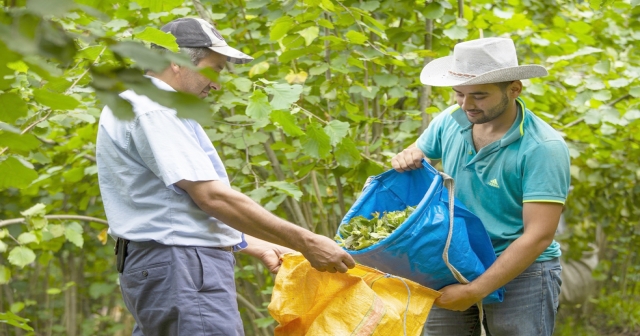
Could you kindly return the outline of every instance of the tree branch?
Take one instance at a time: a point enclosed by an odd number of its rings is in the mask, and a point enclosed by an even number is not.
[[[47,219],[70,220],[77,220],[91,222],[95,222],[107,225],[109,224],[106,220],[94,217],[78,215],[46,215],[43,217]],[[26,222],[26,218],[15,218],[13,219],[9,219],[0,221],[0,227],[8,226],[8,225],[21,223]]]

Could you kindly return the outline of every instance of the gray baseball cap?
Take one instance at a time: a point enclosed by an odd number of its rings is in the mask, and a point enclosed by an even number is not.
[[[203,19],[195,18],[180,18],[168,23],[161,28],[162,31],[170,33],[176,37],[176,42],[179,47],[196,48],[208,48],[227,57],[227,61],[238,64],[244,64],[250,62],[253,58],[236,49],[229,46],[219,32],[213,26]]]

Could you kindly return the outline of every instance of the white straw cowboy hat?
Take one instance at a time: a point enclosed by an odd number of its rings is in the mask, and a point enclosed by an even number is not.
[[[457,86],[496,83],[545,76],[549,73],[542,65],[527,65],[519,66],[513,40],[506,38],[484,38],[460,43],[455,45],[453,55],[436,59],[427,64],[421,72],[420,79],[423,84],[434,86]]]

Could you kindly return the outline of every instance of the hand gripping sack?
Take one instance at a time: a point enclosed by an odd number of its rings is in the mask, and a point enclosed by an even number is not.
[[[274,336],[332,336],[337,335],[372,336],[421,335],[422,328],[435,299],[440,296],[438,292],[420,285],[412,281],[392,276],[359,264],[345,273],[336,273],[320,272],[312,268],[307,260],[299,252],[283,255],[281,267],[276,277],[271,300],[268,309],[271,315],[279,324],[275,329]]]
[[[453,180],[423,161],[423,168],[401,173],[391,170],[371,178],[369,183],[343,219],[341,225],[348,223],[350,219],[360,215],[370,219],[375,211],[379,213],[402,210],[409,206],[417,206],[414,212],[387,237],[375,244],[361,250],[346,250],[358,263],[392,274],[409,279],[429,288],[440,289],[448,285],[473,281],[492,265],[496,258],[490,239],[480,219],[473,214],[457,199],[452,205],[449,201],[453,196]],[[490,304],[503,301],[504,288],[500,288],[485,298],[482,303]],[[446,189],[445,182],[451,186]],[[449,220],[453,212],[453,221]]]

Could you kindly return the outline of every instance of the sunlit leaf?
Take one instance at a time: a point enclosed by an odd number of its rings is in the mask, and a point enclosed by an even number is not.
[[[265,88],[265,91],[272,96],[270,103],[274,110],[282,110],[289,109],[291,105],[299,100],[300,95],[302,92],[302,86],[298,85],[278,84],[273,85]]]
[[[329,153],[331,149],[330,139],[323,129],[319,127],[316,123],[312,123],[312,124],[308,126],[306,130],[306,134],[303,138],[302,142],[302,146],[305,153],[306,154],[319,159],[325,158]]]
[[[146,47],[141,43],[130,41],[122,41],[110,47],[110,49],[120,55],[134,60],[141,68],[151,70],[156,73],[160,73],[169,65],[170,61],[165,57],[159,53]]]
[[[10,263],[17,266],[21,268],[35,261],[36,256],[34,252],[30,249],[26,247],[22,246],[17,246],[11,250],[7,259]]]
[[[624,78],[619,78],[617,79],[608,81],[609,86],[613,88],[618,88],[627,86],[631,83],[630,82],[628,79]]]
[[[602,90],[598,91],[593,94],[593,98],[600,101],[607,101],[611,99],[612,97],[611,91],[607,90]]]
[[[2,106],[2,113],[0,113],[0,120],[9,123],[13,123],[19,118],[25,117],[27,114],[27,104],[21,97],[16,94],[12,93],[5,93],[0,95],[0,106]]]
[[[429,2],[424,10],[424,14],[425,18],[430,19],[437,19],[441,17],[444,14],[445,10],[440,3],[436,2]]]
[[[284,16],[275,20],[271,28],[269,36],[271,40],[276,41],[280,39],[286,35],[288,31],[292,28],[294,24],[294,19],[289,16]]]
[[[265,61],[263,61],[252,66],[249,72],[249,77],[253,77],[257,75],[265,73],[269,68],[269,63]]]
[[[246,115],[250,117],[255,120],[261,120],[269,117],[269,114],[272,110],[272,108],[268,101],[268,97],[260,90],[255,90],[249,100],[249,103],[246,110]]]
[[[468,36],[468,32],[467,28],[461,26],[455,25],[447,29],[443,30],[444,35],[445,35],[450,38],[456,40],[460,39],[464,39]]]
[[[334,154],[337,162],[342,166],[347,167],[355,167],[361,160],[360,152],[357,148],[355,144],[351,138],[345,138],[336,146],[336,150]]]
[[[345,36],[349,42],[356,44],[364,44],[368,39],[368,37],[358,31],[350,30],[345,35]]]
[[[0,285],[8,284],[10,282],[11,276],[11,270],[3,265],[0,265]]]
[[[81,248],[83,247],[84,241],[82,234],[83,231],[81,226],[79,224],[75,223],[70,223],[70,224],[66,226],[64,233],[65,238],[72,243],[78,247]]]
[[[392,87],[397,85],[399,79],[397,75],[389,74],[377,74],[373,76],[373,77],[378,86],[385,87]]]
[[[249,92],[253,86],[253,82],[250,80],[246,78],[240,77],[232,79],[232,82],[237,89],[243,92]]]
[[[74,98],[70,96],[58,93],[53,92],[43,89],[37,89],[33,91],[34,98],[37,102],[41,104],[49,107],[54,110],[71,110],[77,107],[80,103]]]
[[[28,244],[33,242],[37,242],[38,240],[36,236],[36,235],[31,232],[24,232],[19,235],[17,239],[20,244]]]
[[[0,171],[4,172],[0,176],[0,189],[4,189],[9,187],[22,188],[26,187],[34,180],[38,177],[38,174],[32,169],[25,166],[17,159],[13,157],[9,157],[4,161],[0,163]]]
[[[296,199],[297,201],[303,195],[301,191],[300,191],[298,187],[291,183],[286,182],[282,181],[275,181],[273,182],[269,182],[265,183],[265,186],[271,187],[279,190]]]
[[[297,32],[299,34],[303,37],[305,41],[305,45],[308,46],[318,37],[319,33],[319,28],[314,26],[303,29]]]
[[[39,203],[34,205],[28,209],[24,211],[20,212],[23,216],[28,217],[40,217],[45,215],[46,213],[46,208],[45,204]]]
[[[304,83],[309,75],[304,71],[299,71],[301,72],[297,73],[290,72],[285,78],[289,84],[304,84]]]
[[[585,47],[571,54],[562,56],[552,56],[547,58],[547,62],[552,63],[559,62],[557,61],[564,60],[568,60],[572,59],[576,57],[602,52],[603,50],[598,48],[590,47]]]
[[[298,136],[305,135],[301,128],[297,125],[295,117],[287,111],[281,111],[273,111],[270,116],[272,122],[282,128],[285,133],[290,136]]]
[[[170,33],[166,33],[156,28],[152,27],[148,27],[140,33],[133,35],[138,39],[161,46],[174,52],[178,52],[179,50],[178,44],[176,42],[176,37]]]
[[[329,124],[324,127],[324,131],[329,137],[332,145],[336,145],[348,134],[349,130],[349,123],[336,120],[332,120]]]
[[[22,135],[9,132],[0,132],[0,147],[8,147],[9,149],[21,151],[30,151],[35,149],[41,146],[41,142],[37,138],[31,134],[22,134]]]

